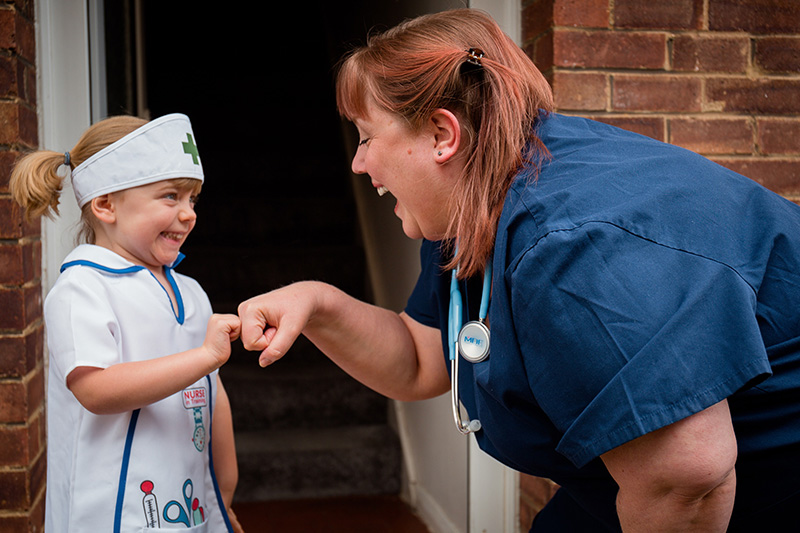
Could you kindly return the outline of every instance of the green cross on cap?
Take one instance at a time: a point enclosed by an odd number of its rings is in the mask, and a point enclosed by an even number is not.
[[[193,163],[196,165],[199,165],[199,160],[198,158],[199,154],[196,145],[195,146],[191,133],[186,133],[188,141],[182,143],[184,153],[189,154],[192,156]]]

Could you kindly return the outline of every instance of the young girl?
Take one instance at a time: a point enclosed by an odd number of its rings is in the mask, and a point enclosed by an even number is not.
[[[174,113],[149,122],[133,117],[112,117],[90,127],[70,152],[39,151],[21,158],[13,172],[10,185],[13,196],[29,216],[56,214],[63,179],[56,172],[64,164],[71,172],[72,185],[82,212],[81,238],[86,241],[71,252],[61,266],[61,275],[46,298],[44,311],[50,357],[48,391],[48,452],[46,532],[133,532],[178,529],[215,533],[240,529],[229,509],[238,477],[230,407],[216,370],[229,358],[231,341],[239,337],[240,323],[235,315],[213,315],[209,299],[196,281],[173,271],[183,257],[179,249],[196,223],[194,206],[204,178],[188,117]]]

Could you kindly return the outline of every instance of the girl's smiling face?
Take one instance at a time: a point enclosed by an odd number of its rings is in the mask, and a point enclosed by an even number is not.
[[[443,178],[441,165],[436,158],[440,157],[435,128],[426,124],[417,132],[412,130],[401,116],[379,109],[371,103],[366,116],[354,119],[360,138],[358,148],[352,162],[352,171],[357,174],[369,174],[373,185],[381,195],[390,192],[396,199],[395,213],[402,221],[404,233],[411,238],[441,239],[445,237],[449,219],[449,195],[452,190],[452,181]]]
[[[114,219],[109,223],[98,216],[102,223],[97,232],[97,244],[110,249],[135,264],[143,266],[154,272],[160,273],[164,265],[170,265],[177,259],[181,246],[196,224],[195,207],[199,186],[178,186],[183,180],[166,180],[108,194],[106,208]]]

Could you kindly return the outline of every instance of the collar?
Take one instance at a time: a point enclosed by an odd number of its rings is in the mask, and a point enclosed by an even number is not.
[[[64,260],[60,268],[60,273],[71,266],[80,265],[89,266],[105,272],[117,274],[127,274],[145,270],[143,266],[134,264],[116,253],[106,248],[100,246],[88,244],[82,244],[71,251]],[[175,261],[170,265],[165,265],[166,270],[172,270],[182,261],[185,255],[180,252]]]

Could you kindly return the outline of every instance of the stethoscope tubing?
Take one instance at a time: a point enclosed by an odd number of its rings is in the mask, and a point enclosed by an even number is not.
[[[463,299],[458,283],[457,268],[452,270],[451,277],[448,328],[448,336],[451,384],[451,399],[454,421],[459,432],[464,435],[481,430],[480,420],[475,419],[464,422],[461,416],[458,372],[460,355],[459,340],[462,330],[462,311]],[[488,341],[489,337],[489,330],[485,323],[487,315],[491,291],[492,273],[491,259],[485,267],[478,323],[485,332],[487,345],[483,356],[472,361],[477,362],[481,361],[488,357],[489,351]],[[476,324],[471,322],[464,327]]]

